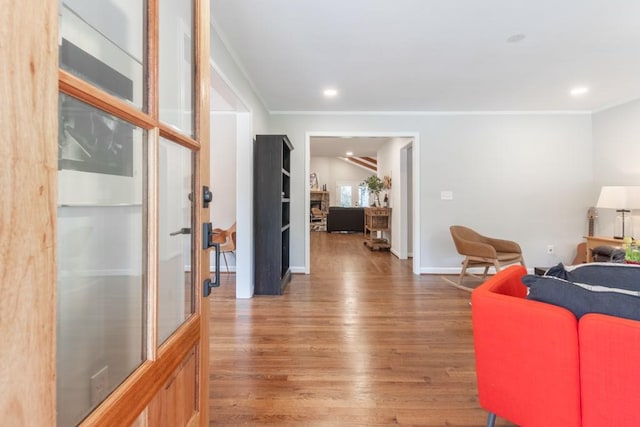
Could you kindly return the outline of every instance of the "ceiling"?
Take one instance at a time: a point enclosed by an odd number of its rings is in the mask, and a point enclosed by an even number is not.
[[[346,153],[348,151],[353,152],[352,156],[359,157],[371,157],[376,158],[378,149],[391,139],[388,137],[347,137],[315,136],[310,138],[310,156],[315,157],[348,157]]]
[[[531,111],[546,110],[593,111],[640,98],[640,0],[320,0],[212,0],[212,22],[269,111]],[[569,96],[569,90],[577,85],[587,85],[591,91],[580,97]],[[323,98],[322,90],[332,86],[340,92],[332,99]],[[525,35],[521,41],[509,41],[510,36]]]

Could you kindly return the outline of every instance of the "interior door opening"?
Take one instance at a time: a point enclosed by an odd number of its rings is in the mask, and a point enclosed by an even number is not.
[[[358,196],[349,197],[345,188],[351,188],[351,193],[356,194],[354,184],[377,172],[379,164],[381,176],[388,175],[392,178],[392,187],[387,194],[393,210],[393,227],[397,231],[393,236],[392,252],[401,259],[406,259],[410,253],[413,258],[413,272],[419,274],[419,258],[413,249],[415,238],[418,228],[415,220],[419,205],[414,201],[417,193],[416,178],[420,174],[416,164],[418,134],[409,132],[387,133],[313,132],[306,135],[306,154],[305,175],[310,177],[309,189],[305,197],[306,232],[305,237],[305,274],[311,274],[311,233],[317,232],[311,207],[318,197],[315,193],[318,189],[327,191],[329,209],[333,206],[343,206],[348,198],[352,207],[368,205],[367,194],[363,199],[360,187]],[[312,177],[315,177],[317,186],[315,189]]]

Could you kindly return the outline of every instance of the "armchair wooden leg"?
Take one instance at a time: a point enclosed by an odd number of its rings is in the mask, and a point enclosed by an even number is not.
[[[494,262],[495,273],[498,273],[500,271],[501,267],[500,268],[500,264],[497,260],[495,261]]]
[[[466,259],[463,262],[462,268],[458,281],[458,285],[462,286],[462,282],[464,277],[466,273],[467,268],[469,263],[469,259],[468,258],[464,258]]]

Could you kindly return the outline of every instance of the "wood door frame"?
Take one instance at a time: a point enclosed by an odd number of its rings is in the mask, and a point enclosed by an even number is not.
[[[164,136],[197,152],[195,163],[195,190],[209,182],[209,105],[210,9],[209,0],[194,0],[195,52],[195,140],[158,121],[157,92],[149,90],[146,96],[151,107],[148,115],[71,75],[58,69],[58,2],[0,0],[4,12],[0,21],[0,32],[6,43],[0,53],[0,87],[6,98],[0,105],[0,122],[3,130],[0,134],[0,190],[4,196],[0,209],[0,284],[2,288],[0,333],[10,346],[0,353],[3,380],[0,384],[0,411],[6,424],[20,426],[56,424],[56,369],[57,187],[58,93],[65,93],[150,131],[149,138]],[[203,252],[194,261],[193,269],[196,297],[196,312],[124,382],[122,386],[110,395],[83,423],[87,425],[100,421],[112,425],[132,424],[189,352],[180,349],[197,347],[201,375],[197,381],[199,396],[197,403],[198,425],[208,425],[208,300],[201,298],[201,280],[209,274],[209,253]],[[147,49],[157,53],[157,0],[148,0],[150,32]],[[202,217],[208,217],[208,210],[203,209],[200,191],[195,191],[194,236],[200,236]],[[157,86],[157,57],[150,58],[148,77],[150,87]],[[155,250],[155,237],[149,237],[149,250]],[[156,227],[156,213],[150,213],[151,226]],[[154,173],[156,165],[151,161],[149,173]]]
[[[195,54],[196,60],[194,89],[196,94],[196,133],[198,140],[202,142],[200,153],[196,160],[196,181],[195,186],[197,190],[196,205],[197,216],[195,236],[202,236],[203,218],[210,218],[209,209],[203,208],[201,187],[206,184],[210,184],[210,102],[210,55],[210,0],[195,0],[194,16],[195,22]],[[200,426],[204,427],[209,425],[209,332],[209,298],[202,298],[201,285],[205,277],[210,277],[210,259],[208,251],[203,251],[200,257],[196,257],[192,271],[198,271],[195,290],[200,297],[195,300],[200,302],[199,310],[201,315],[199,344],[197,369],[200,374],[197,385],[199,391],[196,403],[200,413]]]
[[[0,54],[0,93],[4,94],[0,108],[0,190],[3,199],[0,209],[0,332],[4,344],[1,353],[0,409],[3,424],[16,426],[55,425],[55,407],[56,251],[56,218],[57,132],[58,2],[1,0],[0,34],[4,42]]]

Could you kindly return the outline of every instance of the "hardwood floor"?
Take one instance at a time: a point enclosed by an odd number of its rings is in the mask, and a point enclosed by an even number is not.
[[[235,300],[234,275],[224,275],[222,286],[212,294],[210,414],[210,425],[353,426],[415,425],[428,426],[484,426],[488,415],[479,406],[477,400],[469,300],[469,294],[445,284],[439,276],[416,276],[411,273],[411,261],[401,261],[388,252],[372,252],[364,246],[362,234],[311,233],[312,275],[294,275],[284,296],[254,298],[250,300]],[[498,419],[497,426],[511,426],[504,420]]]

